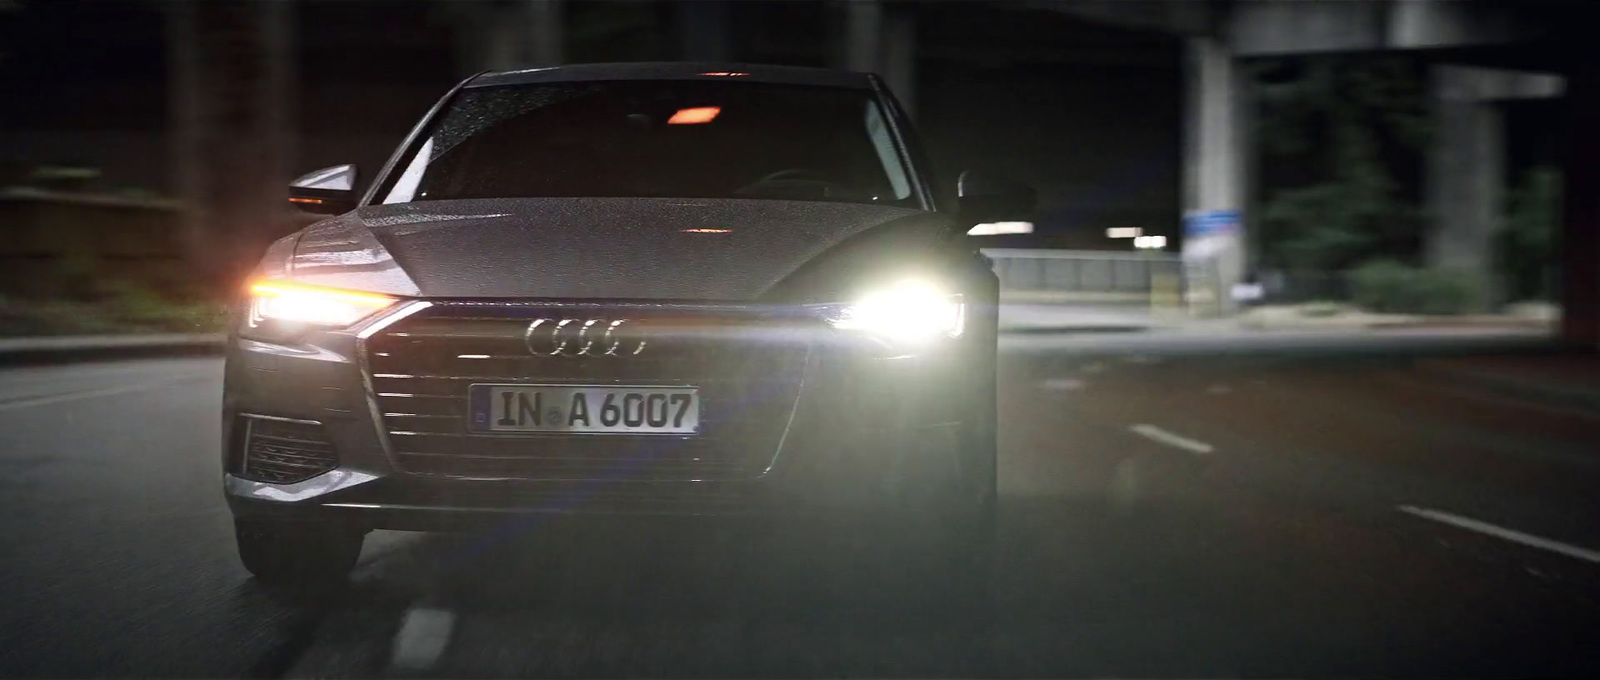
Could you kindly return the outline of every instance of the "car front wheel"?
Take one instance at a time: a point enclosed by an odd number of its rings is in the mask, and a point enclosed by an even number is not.
[[[996,388],[993,374],[982,375],[970,395],[969,417],[950,436],[911,445],[906,458],[923,458],[924,483],[905,486],[887,543],[901,545],[903,554],[933,570],[966,580],[983,581],[993,555],[996,530],[997,486]]]
[[[271,585],[310,585],[342,582],[356,565],[364,539],[364,532],[355,529],[302,522],[278,522],[235,520],[235,529],[238,552],[242,563],[258,580]]]

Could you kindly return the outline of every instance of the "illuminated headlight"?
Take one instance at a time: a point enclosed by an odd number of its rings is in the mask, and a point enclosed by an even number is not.
[[[395,303],[397,299],[380,294],[300,285],[274,281],[263,281],[251,285],[249,311],[244,330],[246,334],[269,339],[281,339],[295,335],[311,328],[346,328]]]
[[[851,303],[841,306],[830,321],[835,328],[867,332],[891,340],[905,342],[925,342],[940,337],[957,337],[962,334],[965,320],[965,307],[962,295],[949,293],[931,282],[911,279],[877,290],[873,290]]]

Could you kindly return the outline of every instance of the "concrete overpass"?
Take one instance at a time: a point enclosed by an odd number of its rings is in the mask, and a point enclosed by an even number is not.
[[[1235,229],[1190,231],[1184,253],[1195,260],[1213,260],[1225,286],[1243,273],[1251,258],[1244,235],[1253,218],[1241,209],[1250,204],[1253,101],[1248,80],[1239,76],[1239,62],[1264,57],[1407,51],[1430,59],[1435,135],[1426,170],[1426,208],[1435,226],[1426,243],[1426,257],[1432,266],[1467,271],[1483,284],[1482,298],[1492,298],[1492,240],[1502,215],[1505,176],[1503,104],[1508,101],[1560,97],[1565,89],[1564,75],[1579,63],[1564,52],[1561,27],[1571,16],[1570,7],[1555,4],[1445,0],[1224,0],[1208,2],[1118,2],[1114,0],[1075,0],[1067,2],[1029,2],[1030,6],[1069,13],[1093,21],[1163,32],[1181,37],[1186,42],[1183,206],[1187,215],[1239,216]],[[1566,270],[1583,279],[1583,236],[1568,235]],[[1596,339],[1579,316],[1570,330],[1571,337],[1592,345]],[[1567,301],[1588,299],[1569,286]]]
[[[1013,5],[1068,14],[1097,23],[1173,35],[1184,42],[1183,198],[1185,257],[1209,266],[1223,291],[1241,278],[1251,259],[1245,235],[1252,219],[1243,209],[1250,204],[1253,99],[1238,64],[1249,59],[1331,53],[1412,52],[1429,58],[1436,135],[1426,168],[1426,207],[1434,226],[1425,243],[1429,265],[1465,271],[1483,284],[1482,299],[1492,298],[1492,242],[1503,212],[1506,177],[1504,104],[1510,101],[1561,97],[1569,80],[1592,79],[1592,58],[1576,49],[1576,37],[1566,27],[1581,25],[1582,9],[1569,4],[1482,0],[1165,0],[1145,2],[1118,0],[1021,0]],[[1568,208],[1564,233],[1562,300],[1566,309],[1565,337],[1574,344],[1600,346],[1600,202],[1584,197],[1600,195],[1593,170],[1594,132],[1570,123],[1565,179]],[[917,94],[916,5],[870,0],[842,2],[842,67],[882,73],[914,110]],[[1578,81],[1566,115],[1573,121],[1600,119],[1589,91],[1600,83]],[[693,11],[714,12],[710,4]]]
[[[1186,256],[1214,265],[1223,287],[1246,271],[1250,175],[1249,92],[1239,64],[1250,59],[1321,53],[1404,51],[1425,55],[1433,62],[1434,107],[1439,135],[1427,169],[1428,205],[1439,227],[1429,240],[1428,255],[1434,264],[1483,271],[1488,267],[1489,244],[1500,210],[1503,176],[1501,102],[1566,95],[1568,120],[1600,119],[1594,60],[1577,48],[1581,40],[1565,28],[1580,25],[1581,7],[1569,4],[1427,0],[1173,0],[1142,2],[1111,0],[1015,0],[1000,6],[1052,12],[1103,26],[1166,37],[1182,63],[1171,97],[1181,103],[1181,163],[1172,224],[1190,217]],[[915,111],[928,93],[918,93],[919,65],[941,45],[918,44],[918,18],[940,6],[878,0],[845,0],[827,3],[828,60],[839,66],[882,73]],[[1600,346],[1600,180],[1590,167],[1600,147],[1596,132],[1570,123],[1566,132],[1566,215],[1563,290],[1568,340],[1587,347]],[[202,144],[221,127],[245,138],[273,139],[289,85],[275,66],[252,89],[233,84],[233,107],[209,107],[191,94],[225,81],[211,68],[177,69],[174,104],[187,144],[227,158],[190,153],[184,177],[207,177],[206,168],[229,168],[252,156],[255,167],[272,167],[271,153],[261,148],[229,150]],[[496,3],[448,3],[460,36],[455,43],[462,69],[513,67],[563,62],[569,50],[561,0],[510,0]],[[191,55],[191,63],[241,64],[291,43],[277,2],[210,10],[175,2],[172,34],[178,55]],[[679,58],[714,60],[740,58],[733,39],[745,30],[731,4],[704,2],[674,6]],[[204,192],[191,178],[187,194],[220,211],[252,202]],[[197,23],[230,25],[223,39],[195,39]],[[268,104],[253,108],[239,104],[253,100]]]

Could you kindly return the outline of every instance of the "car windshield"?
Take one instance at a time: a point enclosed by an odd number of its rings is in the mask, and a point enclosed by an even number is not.
[[[382,203],[475,198],[528,197],[621,197],[772,198],[905,205],[913,200],[910,182],[883,112],[869,90],[722,81],[611,81],[465,89],[400,163],[379,194]]]

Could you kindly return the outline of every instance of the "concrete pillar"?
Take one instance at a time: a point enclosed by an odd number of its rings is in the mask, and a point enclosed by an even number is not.
[[[560,0],[514,0],[510,2],[452,2],[445,5],[455,23],[457,57],[463,77],[483,71],[505,71],[540,66],[551,66],[563,63],[565,54],[563,9]]]
[[[491,19],[478,26],[482,34],[477,38],[481,41],[480,54],[481,63],[476,70],[503,71],[514,70],[522,66],[521,51],[522,35],[524,26],[518,21],[506,21],[505,12],[491,10]]]
[[[916,83],[916,35],[915,16],[911,7],[903,7],[888,13],[884,26],[881,73],[908,116],[915,117],[917,88]]]
[[[291,97],[293,92],[292,3],[256,0],[249,2],[209,3],[173,3],[167,4],[172,144],[174,148],[174,184],[185,207],[182,230],[192,263],[202,275],[220,284],[243,276],[269,242],[294,228],[287,200],[287,183],[292,175]]]
[[[1245,275],[1244,221],[1243,212],[1246,201],[1246,160],[1251,147],[1243,113],[1249,105],[1240,72],[1226,46],[1219,39],[1190,38],[1186,50],[1186,104],[1184,134],[1184,224],[1183,257],[1191,275],[1190,285],[1197,312],[1230,313],[1234,308],[1229,292]]]
[[[1493,237],[1500,226],[1505,188],[1504,127],[1500,108],[1489,98],[1495,75],[1483,69],[1444,65],[1432,67],[1430,74],[1434,123],[1434,134],[1426,168],[1426,201],[1432,224],[1424,247],[1428,266],[1462,272],[1478,284],[1478,300],[1492,305],[1498,293],[1493,264]]]
[[[1600,119],[1600,67],[1590,58],[1576,58],[1567,83],[1567,101],[1563,179],[1564,223],[1561,236],[1562,272],[1561,298],[1562,308],[1561,340],[1572,347],[1588,351],[1600,350],[1600,165],[1594,161],[1600,157],[1600,127],[1594,123]]]
[[[555,66],[564,63],[565,47],[564,14],[561,0],[524,0],[526,4],[526,13],[524,49],[521,56],[523,62],[519,67]]]
[[[676,5],[678,16],[682,58],[688,61],[703,62],[719,62],[734,61],[731,37],[731,8],[728,3],[721,0],[702,0],[694,2],[681,2]]]
[[[849,70],[863,72],[875,72],[879,69],[880,63],[883,8],[880,0],[845,0],[844,67]]]
[[[914,116],[916,97],[916,58],[915,7],[910,5],[889,7],[879,0],[844,0],[843,67],[849,70],[876,73],[881,75],[908,115]]]

